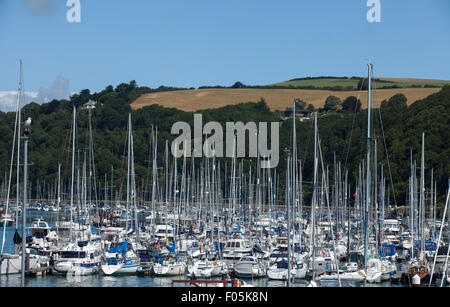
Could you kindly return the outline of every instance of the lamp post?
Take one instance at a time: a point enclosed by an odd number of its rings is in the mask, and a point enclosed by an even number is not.
[[[27,168],[28,164],[28,141],[32,134],[33,134],[33,130],[31,128],[31,118],[29,118],[25,121],[24,138],[24,189],[24,197],[22,215],[22,247],[21,270],[21,287],[25,287],[25,280],[26,258],[26,210],[27,198],[28,172]]]

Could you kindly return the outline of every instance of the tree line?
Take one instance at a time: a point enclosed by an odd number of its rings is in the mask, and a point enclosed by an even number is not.
[[[80,109],[82,105],[91,99],[98,102],[92,113],[92,123],[96,172],[100,182],[105,174],[109,175],[113,165],[116,190],[126,178],[126,137],[128,113],[132,113],[132,119],[135,151],[135,168],[137,180],[145,186],[151,185],[151,163],[149,158],[152,127],[158,128],[158,165],[163,165],[166,140],[170,143],[176,136],[170,134],[172,124],[179,121],[188,122],[193,128],[193,113],[156,105],[147,106],[138,110],[132,110],[130,104],[141,95],[157,91],[181,90],[177,88],[163,87],[156,89],[140,87],[134,81],[115,86],[109,86],[96,94],[84,89],[67,100],[56,100],[40,105],[32,103],[22,108],[22,118],[33,117],[33,129],[35,133],[29,143],[29,178],[34,194],[36,181],[54,183],[58,170],[58,163],[62,164],[62,179],[70,180],[71,172],[71,139],[73,106],[77,107],[77,147],[82,157],[88,148],[88,111]],[[396,199],[399,205],[407,203],[408,183],[411,158],[420,164],[421,134],[425,131],[425,159],[427,182],[433,168],[438,190],[438,201],[443,205],[450,171],[449,120],[450,86],[446,86],[439,92],[408,106],[405,96],[400,93],[382,102],[380,108],[373,110],[373,134],[378,143],[378,162],[384,164],[385,176],[391,186],[391,176]],[[330,179],[332,174],[334,156],[348,169],[353,186],[358,174],[359,165],[366,156],[367,110],[361,110],[361,104],[356,97],[349,97],[343,101],[330,95],[326,100],[318,118],[319,131],[324,161],[330,165]],[[277,171],[280,176],[279,185],[284,188],[286,154],[283,148],[291,148],[292,138],[292,119],[281,121],[282,112],[269,110],[265,99],[255,102],[247,102],[216,109],[197,111],[202,114],[204,122],[217,121],[223,125],[227,122],[267,122],[280,121],[280,161]],[[297,123],[298,158],[302,160],[304,181],[311,181],[313,170],[313,124],[311,120]],[[4,177],[8,173],[13,139],[15,112],[0,113],[0,182],[4,182]],[[245,169],[257,167],[255,159],[245,159]],[[310,195],[310,188],[305,186],[306,198]],[[301,106],[308,108],[305,102],[299,101]],[[224,157],[222,164],[227,163]]]

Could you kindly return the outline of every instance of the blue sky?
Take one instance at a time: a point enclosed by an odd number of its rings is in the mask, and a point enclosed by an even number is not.
[[[163,85],[185,87],[208,85],[232,85],[236,80],[251,85],[270,84],[298,77],[327,75],[344,76],[360,76],[366,74],[366,61],[371,58],[375,65],[375,77],[411,77],[450,80],[450,0],[381,0],[381,23],[369,23],[366,18],[367,11],[366,0],[316,0],[312,1],[292,0],[269,1],[263,0],[159,0],[81,0],[81,23],[69,23],[66,19],[66,0],[0,0],[0,92],[15,91],[18,86],[18,59],[24,60],[25,90],[36,96],[55,88],[61,92],[76,92],[86,88],[97,91],[107,86],[135,80],[141,85],[156,87]],[[47,9],[40,9],[36,4],[48,4]]]

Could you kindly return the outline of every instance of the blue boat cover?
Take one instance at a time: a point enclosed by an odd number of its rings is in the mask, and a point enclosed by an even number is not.
[[[391,244],[383,244],[381,250],[381,255],[382,257],[386,257],[388,256],[390,257],[395,255],[395,245]]]
[[[124,257],[124,255],[127,251],[128,246],[128,242],[126,239],[120,246],[116,247],[111,247],[109,250],[110,253],[121,253]]]
[[[282,260],[278,262],[277,263],[277,268],[280,269],[288,269],[288,261],[285,259]]]
[[[167,249],[170,250],[168,251],[172,253],[175,252],[175,243],[173,240],[172,245],[173,246],[167,246]]]
[[[263,252],[262,250],[256,243],[253,248],[254,251],[258,253],[264,254],[264,250]]]

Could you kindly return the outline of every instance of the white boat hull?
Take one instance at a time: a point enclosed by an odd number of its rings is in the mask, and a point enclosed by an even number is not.
[[[286,269],[269,269],[267,272],[267,277],[272,280],[287,280],[288,276],[288,270]]]
[[[137,264],[130,264],[128,265],[120,264],[118,265],[102,265],[101,268],[103,273],[108,276],[114,275],[127,274],[136,274],[139,267],[139,265]]]
[[[380,272],[368,272],[367,275],[366,280],[367,278],[367,282],[372,283],[380,283],[382,280],[382,273]]]
[[[22,256],[20,255],[14,255],[4,254],[2,260],[1,259],[0,271],[0,275],[4,275],[19,274],[21,273],[21,268]],[[35,258],[30,258],[29,261],[29,269],[35,269],[40,267],[39,259]]]
[[[155,275],[160,276],[175,276],[184,275],[186,270],[186,266],[183,264],[171,264],[167,265],[155,265],[153,268]]]

